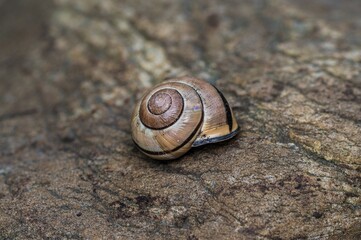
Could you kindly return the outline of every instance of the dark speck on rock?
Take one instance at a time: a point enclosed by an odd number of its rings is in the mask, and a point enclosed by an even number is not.
[[[212,27],[213,28],[217,28],[220,24],[220,20],[219,16],[215,13],[211,14],[207,17],[207,22],[208,26]]]
[[[146,196],[142,195],[141,196],[137,196],[135,199],[137,204],[138,204],[140,208],[143,208],[149,205],[153,200],[150,196]]]
[[[76,135],[73,129],[65,129],[61,131],[60,131],[58,135],[62,142],[66,143],[70,143],[74,141],[76,139]]]
[[[189,235],[187,239],[188,240],[198,240],[198,239],[195,235],[191,234],[193,235]]]
[[[317,219],[321,218],[323,215],[324,214],[319,212],[315,212],[311,215]]]

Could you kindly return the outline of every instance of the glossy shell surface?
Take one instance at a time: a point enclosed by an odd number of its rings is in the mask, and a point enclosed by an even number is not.
[[[227,140],[237,134],[239,127],[228,103],[221,92],[212,85],[205,81],[200,79],[189,77],[181,77],[167,80],[156,86],[145,94],[136,106],[131,120],[132,135],[134,142],[141,151],[152,158],[162,160],[175,159],[185,154],[191,147],[195,147],[210,143]]]

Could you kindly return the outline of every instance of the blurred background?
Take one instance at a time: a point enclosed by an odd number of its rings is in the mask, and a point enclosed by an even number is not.
[[[361,219],[361,21],[361,2],[357,0],[223,0],[194,1],[188,0],[101,0],[74,1],[70,0],[0,0],[0,239],[221,239],[360,239]],[[198,148],[176,161],[161,163],[148,159],[135,148],[130,135],[130,117],[134,104],[147,89],[169,77],[187,74],[197,76],[215,84],[227,98],[241,127],[241,133],[233,140],[215,145]]]

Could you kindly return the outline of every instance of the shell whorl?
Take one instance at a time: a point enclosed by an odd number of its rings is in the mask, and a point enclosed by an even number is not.
[[[142,102],[141,101],[139,116],[143,124],[149,128],[154,129],[163,129],[170,126],[177,121],[179,117],[182,113],[184,105],[183,98],[180,93],[176,90],[168,88],[159,90],[152,95],[148,95],[148,97],[144,98]]]
[[[142,101],[137,106],[133,115],[132,126],[133,139],[139,148],[146,154],[154,158],[161,159],[169,159],[176,158],[182,155],[190,149],[200,130],[202,123],[203,114],[202,109],[202,102],[196,91],[188,85],[176,82],[166,82],[157,86],[143,97]],[[167,106],[160,106],[162,101]]]
[[[226,140],[234,136],[238,131],[238,126],[228,103],[220,92],[213,86],[205,81],[189,77],[182,77],[168,80],[156,86],[148,92],[136,106],[132,118],[132,133],[133,139],[138,148],[147,155],[153,158],[163,160],[178,158],[184,154],[192,147],[220,141]]]

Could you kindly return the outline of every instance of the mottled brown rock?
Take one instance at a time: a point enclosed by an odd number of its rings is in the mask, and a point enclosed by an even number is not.
[[[22,1],[0,0],[0,239],[286,239],[361,239],[361,34],[360,1],[262,0],[189,1],[93,0],[82,1],[62,0],[46,1],[36,0]],[[136,100],[150,87],[166,78],[187,74],[198,76],[214,84],[223,92],[233,109],[242,130],[235,139],[220,144],[201,147],[192,151],[179,160],[165,163],[150,160],[135,148],[130,135],[130,116]]]

